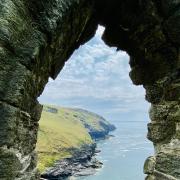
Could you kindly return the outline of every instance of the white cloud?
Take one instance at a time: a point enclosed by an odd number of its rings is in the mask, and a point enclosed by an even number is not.
[[[99,26],[96,32],[96,37],[101,37],[105,29],[103,26]]]
[[[142,87],[137,87],[133,86],[128,74],[129,74],[130,68],[128,63],[129,59],[128,55],[124,52],[120,51],[116,52],[115,48],[110,48],[104,44],[100,37],[105,28],[101,27],[97,31],[96,36],[89,42],[80,48],[73,54],[71,58],[66,64],[64,68],[60,74],[55,81],[50,80],[43,94],[40,98],[40,102],[50,103],[54,102],[62,105],[62,103],[69,104],[71,107],[71,102],[75,107],[78,104],[85,104],[88,108],[88,103],[93,99],[96,101],[93,106],[97,106],[97,102],[104,106],[107,106],[109,112],[130,112],[135,110],[140,111],[144,110],[147,106],[144,99],[144,91]],[[74,99],[76,99],[77,104],[74,104]],[[102,103],[106,101],[107,104]]]

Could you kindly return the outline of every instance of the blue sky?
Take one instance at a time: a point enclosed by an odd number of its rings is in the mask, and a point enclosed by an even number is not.
[[[129,120],[147,120],[148,118],[147,113],[149,108],[149,104],[143,99],[145,94],[144,89],[140,86],[134,86],[129,78],[129,74],[130,68],[128,63],[129,59],[128,55],[125,52],[119,51],[117,53],[116,48],[111,48],[105,45],[101,38],[102,33],[104,29],[103,27],[99,27],[94,38],[78,49],[74,53],[65,65],[65,66],[55,81],[50,79],[43,93],[39,99],[40,103],[53,104],[69,107],[76,107],[90,110],[99,114],[109,119],[117,120],[129,117]]]

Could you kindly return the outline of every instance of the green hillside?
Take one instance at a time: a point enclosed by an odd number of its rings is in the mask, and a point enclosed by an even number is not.
[[[52,166],[55,161],[63,158],[71,156],[71,152],[70,149],[75,148],[79,148],[85,144],[92,144],[93,142],[91,136],[90,131],[104,132],[104,123],[108,125],[109,124],[106,120],[99,116],[93,113],[84,110],[78,109],[66,108],[53,106],[45,105],[43,109],[42,115],[39,123],[40,125],[38,135],[37,149],[38,155],[38,167],[41,172],[45,170],[47,167]]]

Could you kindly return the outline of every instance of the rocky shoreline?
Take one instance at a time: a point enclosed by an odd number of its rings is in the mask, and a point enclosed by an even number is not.
[[[53,167],[48,168],[42,175],[41,173],[41,179],[48,180],[64,180],[71,176],[86,176],[91,175],[95,173],[97,169],[102,167],[102,163],[98,161],[95,157],[96,154],[100,152],[99,150],[96,150],[96,143],[88,145],[84,145],[79,149],[71,149],[72,153],[72,157],[63,159],[56,162]]]

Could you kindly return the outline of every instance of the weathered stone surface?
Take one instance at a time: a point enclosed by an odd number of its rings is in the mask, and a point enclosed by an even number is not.
[[[155,143],[162,141],[167,141],[171,140],[171,139],[173,136],[176,130],[175,123],[169,123],[160,122],[156,123],[149,123],[148,126],[148,136],[147,134],[148,139],[154,142]]]
[[[152,104],[149,112],[150,117],[152,121],[156,121],[158,122],[160,120],[166,121],[169,111],[170,107],[171,109],[171,104],[154,104],[153,106]]]
[[[177,11],[170,17],[169,18],[166,22],[165,25],[165,29],[168,35],[168,36],[173,43],[178,43],[176,44],[180,45],[180,11],[178,8],[178,11]]]
[[[175,102],[169,102],[165,104],[157,104],[151,105],[151,107],[149,113],[151,120],[157,122],[162,121],[160,122],[164,121],[164,123],[169,122],[178,122],[180,119],[180,108],[179,103]]]
[[[152,84],[154,85],[145,86],[146,92],[146,100],[154,104],[156,104],[160,102],[163,97],[163,89],[160,85],[159,87],[159,84]]]
[[[4,0],[0,2],[0,116],[0,155],[0,179],[15,180],[35,180],[39,178],[35,167],[36,165],[34,150],[37,138],[38,120],[39,120],[42,108],[38,103],[37,98],[42,92],[49,77],[55,78],[75,49],[90,39],[94,34],[98,24],[104,25],[105,29],[103,39],[107,45],[117,47],[117,49],[125,50],[130,56],[130,63],[131,69],[130,76],[134,84],[144,86],[146,90],[146,98],[152,105],[150,112],[150,117],[152,121],[149,125],[149,131],[148,136],[154,143],[156,153],[155,156],[155,169],[152,164],[144,173],[148,173],[147,180],[172,180],[179,179],[180,165],[179,161],[180,137],[179,123],[180,119],[180,52],[179,48],[180,40],[180,0],[161,0],[157,1],[151,0],[128,0],[124,1],[120,0],[43,0],[39,1],[33,0]]]
[[[179,100],[180,102],[180,84],[176,83],[177,84],[173,84],[170,86],[166,88],[168,89],[165,89],[165,100],[168,101],[178,101]]]
[[[156,160],[155,162],[155,157],[152,156],[148,158],[147,159],[144,164],[144,173],[147,174],[152,174],[154,172],[155,166]]]
[[[26,156],[24,156],[19,152],[15,149],[4,146],[0,150],[0,168],[4,171],[0,171],[0,175],[1,179],[6,179],[8,180],[21,178],[24,180],[29,180],[35,176],[37,180],[38,178],[38,172],[36,168],[36,157],[35,153],[32,153]],[[22,176],[22,175],[27,169],[27,174]],[[31,171],[29,172],[28,173],[28,168]]]
[[[11,179],[16,177],[18,174],[18,173],[21,169],[22,164],[21,163],[18,158],[18,157],[17,153],[19,152],[14,152],[14,150],[13,149],[9,149],[6,147],[4,147],[0,149],[0,153],[1,157],[0,162],[0,168],[4,170],[2,171],[0,171],[0,176],[2,180],[2,178],[6,179],[11,178]]]
[[[17,109],[17,108],[7,105],[6,103],[0,102],[0,112],[1,116],[0,121],[1,126],[0,127],[0,146],[2,146],[7,145],[8,147],[11,146],[15,145],[14,142],[16,137],[15,135],[15,131],[12,131],[17,128],[16,124],[17,120],[16,115],[18,110]]]
[[[168,175],[158,171],[156,171],[154,172],[155,176],[154,175],[155,179],[156,180],[177,180],[175,177]]]
[[[0,1],[0,20],[1,24],[0,29],[0,111],[1,115],[0,147],[7,147],[7,149],[13,149],[12,156],[9,154],[5,155],[10,157],[2,159],[1,167],[12,166],[9,169],[1,168],[0,178],[8,179],[12,180],[17,179],[25,180],[32,179],[38,179],[34,151],[37,139],[38,121],[40,117],[42,106],[38,103],[37,98],[42,92],[48,80],[49,76],[55,77],[71,54],[79,45],[87,40],[94,35],[97,25],[96,20],[92,20],[92,2],[83,0],[60,1],[38,1],[14,0],[6,1]],[[12,157],[17,157],[16,151],[19,153],[18,158],[13,159]],[[12,158],[12,165],[8,164]],[[18,160],[20,154],[22,159]],[[24,166],[25,162],[26,168]]]
[[[178,105],[174,108],[176,108],[174,112],[168,114],[170,115],[168,116],[170,120],[174,120],[175,121],[180,122],[180,106]]]
[[[164,15],[169,16],[175,12],[178,8],[180,4],[180,1],[178,0],[170,0],[172,1],[166,0],[161,0],[160,3],[160,8],[163,14],[164,12]]]
[[[175,178],[180,179],[180,168],[179,161],[180,163],[180,158],[178,153],[176,154],[171,154],[163,153],[164,152],[160,153],[156,156],[156,165],[155,169],[160,172],[170,175]]]

